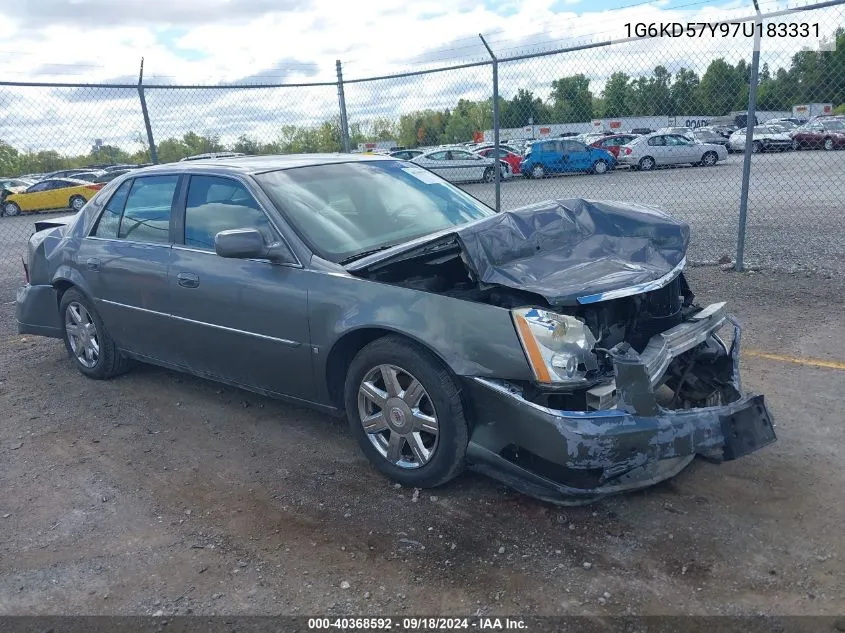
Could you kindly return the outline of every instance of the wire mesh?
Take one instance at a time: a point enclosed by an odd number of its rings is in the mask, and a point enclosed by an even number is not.
[[[582,46],[551,54],[547,50],[501,59],[515,50],[499,50],[501,210],[507,210],[546,199],[578,197],[618,200],[655,205],[691,223],[692,235],[689,260],[727,263],[736,253],[753,39],[734,36],[686,47],[681,40],[669,45],[661,38]],[[158,161],[169,162],[203,153],[225,151],[256,154],[342,151],[345,131],[352,151],[398,151],[453,181],[492,207],[496,196],[489,166],[494,166],[492,61],[473,62],[377,78],[345,78],[345,118],[339,109],[338,84],[207,86],[143,86]],[[800,21],[827,25],[825,46],[801,51],[807,40],[762,37],[748,196],[745,256],[749,266],[845,273],[845,221],[841,199],[845,186],[845,146],[845,29],[827,27],[845,24],[845,8],[841,4],[763,19],[763,25]],[[33,85],[0,83],[0,179],[37,178],[55,171],[126,163],[143,164],[152,160],[138,89],[135,85]],[[31,214],[0,218],[0,299],[8,299],[21,278],[20,256],[33,229]]]

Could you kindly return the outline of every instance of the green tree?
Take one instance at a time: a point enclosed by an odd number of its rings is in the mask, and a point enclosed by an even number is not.
[[[581,73],[573,76],[565,77],[553,81],[551,97],[552,105],[552,114],[556,123],[582,122],[591,120],[593,116],[592,94],[589,89],[589,79]]]
[[[500,114],[501,128],[517,128],[529,125],[532,119],[534,124],[543,124],[551,122],[550,111],[547,105],[530,91],[525,89],[519,89],[510,101],[504,101],[500,106]]]
[[[624,72],[619,71],[612,73],[605,85],[603,93],[604,104],[601,112],[603,116],[608,118],[617,117],[629,116],[631,112],[629,100],[629,83],[630,77]]]
[[[736,69],[720,57],[711,62],[702,77],[697,90],[699,103],[706,114],[715,115],[724,115],[730,112],[735,104],[736,98],[739,93],[742,79],[737,76]]]
[[[682,67],[676,74],[671,87],[671,99],[674,107],[672,114],[679,115],[696,115],[703,114],[698,99],[699,78],[694,71]]]

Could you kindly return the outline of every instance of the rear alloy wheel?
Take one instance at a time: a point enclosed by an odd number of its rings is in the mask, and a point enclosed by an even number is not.
[[[638,166],[641,171],[649,171],[654,169],[655,165],[655,160],[651,157],[644,157],[639,161]]]
[[[356,356],[348,370],[345,388],[345,406],[351,430],[368,459],[384,474],[405,486],[414,487],[433,487],[449,481],[463,470],[468,439],[468,430],[458,389],[447,369],[429,352],[401,338],[389,336],[377,340],[364,347]]]
[[[834,143],[832,138],[825,138],[823,142],[823,149],[829,151],[834,149]]]
[[[483,174],[483,182],[488,183],[493,182],[494,178],[494,173],[493,168],[489,167],[487,168],[486,168]]]
[[[63,293],[61,301],[61,310],[64,339],[67,350],[74,360],[78,370],[87,377],[100,380],[114,377],[127,370],[130,363],[119,351],[106,330],[100,317],[88,299],[77,290],[72,288]]]
[[[608,170],[608,165],[606,161],[599,159],[593,165],[592,169],[593,173],[598,174],[605,174]]]
[[[21,212],[20,207],[16,203],[12,202],[4,203],[3,210],[5,215],[10,217],[19,215]]]
[[[79,211],[87,202],[85,198],[79,195],[75,195],[70,198],[69,203],[69,207],[75,211]]]
[[[543,178],[545,174],[544,169],[542,165],[536,165],[532,168],[531,173],[532,177],[539,179]]]
[[[761,153],[763,149],[762,143],[759,141],[754,141],[752,144],[752,153]]]
[[[703,156],[701,161],[701,165],[706,166],[715,166],[718,160],[718,156],[715,152],[709,151],[711,152],[706,152]]]

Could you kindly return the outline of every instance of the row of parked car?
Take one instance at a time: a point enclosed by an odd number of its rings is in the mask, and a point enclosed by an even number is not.
[[[70,208],[76,211],[80,210],[88,200],[109,181],[132,170],[149,165],[120,164],[107,166],[102,168],[61,170],[42,174],[30,174],[13,178],[0,178],[0,216],[14,216],[24,212],[46,211]]]
[[[520,175],[526,178],[540,178],[551,173],[584,172],[600,174],[621,165],[644,171],[667,165],[688,164],[711,166],[727,158],[729,152],[745,151],[747,130],[722,125],[695,129],[683,127],[671,127],[658,130],[637,130],[627,133],[597,133],[573,134],[551,139],[500,142],[498,157],[492,143],[466,143],[462,145],[396,150],[388,153],[393,157],[416,163],[453,182],[493,181],[497,157],[502,178],[506,179]],[[777,150],[820,149],[831,150],[845,147],[845,117],[831,116],[804,122],[794,119],[777,119],[753,127],[751,148],[754,153]]]

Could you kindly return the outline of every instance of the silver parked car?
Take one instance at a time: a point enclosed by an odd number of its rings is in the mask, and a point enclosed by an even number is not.
[[[792,149],[793,144],[791,135],[786,131],[777,127],[766,125],[758,125],[753,128],[752,153],[759,153],[765,151],[777,150],[781,151]],[[728,148],[732,151],[739,152],[744,151],[746,143],[746,129],[740,129],[730,135]]]
[[[718,161],[727,159],[727,151],[724,145],[704,143],[675,134],[651,133],[637,138],[619,149],[618,163],[644,171],[648,171],[658,166],[685,164],[691,164],[709,166],[715,165]]]
[[[411,161],[431,171],[450,182],[492,182],[495,177],[494,166],[497,162],[490,158],[486,158],[460,147],[446,147],[435,149],[412,158]],[[506,167],[500,164],[502,179],[510,175]]]
[[[223,158],[172,163],[130,172],[109,183],[74,216],[38,221],[27,248],[26,283],[17,294],[18,332],[62,339],[77,369],[92,380],[113,378],[140,360],[346,416],[363,453],[386,475],[411,488],[443,485],[468,466],[541,498],[573,502],[646,486],[675,475],[699,454],[730,461],[776,441],[763,396],[742,393],[739,374],[739,327],[722,302],[698,306],[684,274],[690,227],[653,207],[579,199],[553,200],[499,213],[414,163],[383,157],[334,154]],[[718,334],[724,328],[730,333],[730,346]]]

